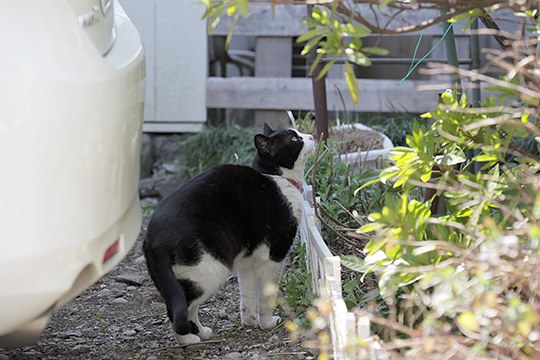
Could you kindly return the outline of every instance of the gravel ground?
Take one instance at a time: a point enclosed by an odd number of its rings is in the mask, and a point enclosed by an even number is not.
[[[146,218],[140,235],[132,251],[113,271],[55,313],[39,341],[35,346],[11,350],[0,349],[0,360],[13,359],[141,359],[149,360],[166,359],[284,359],[315,359],[314,355],[297,343],[290,341],[283,326],[279,326],[272,330],[247,329],[241,328],[239,313],[239,296],[236,278],[232,276],[224,287],[199,310],[202,323],[214,329],[214,337],[206,343],[193,345],[183,348],[178,347],[171,331],[164,304],[148,275],[141,247],[148,219]]]

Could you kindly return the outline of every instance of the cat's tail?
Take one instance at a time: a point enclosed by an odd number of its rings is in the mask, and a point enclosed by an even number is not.
[[[172,260],[169,254],[165,250],[158,253],[145,241],[143,245],[143,249],[145,254],[148,269],[151,277],[166,303],[167,313],[172,325],[174,332],[181,335],[187,334],[191,332],[191,326],[188,321],[188,306],[184,289],[180,282],[176,278],[171,268]]]

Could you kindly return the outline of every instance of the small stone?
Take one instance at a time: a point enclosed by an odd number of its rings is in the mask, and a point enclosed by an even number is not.
[[[136,286],[140,286],[142,285],[144,281],[144,277],[140,275],[136,274],[122,274],[115,277],[115,281],[123,283],[130,285]]]
[[[137,290],[137,287],[135,286],[129,286],[125,289],[128,291],[133,291]]]
[[[261,360],[262,358],[260,355],[255,353],[255,355],[254,353],[250,359],[253,360]]]
[[[176,173],[178,169],[177,168],[176,164],[172,163],[164,163],[163,162],[162,167],[167,173]]]
[[[229,319],[229,315],[225,309],[220,309],[218,313],[219,318],[225,320]]]
[[[87,345],[77,345],[73,347],[73,350],[80,353],[87,353],[91,351],[90,347]]]
[[[237,359],[241,359],[242,355],[241,353],[237,352],[231,352],[225,356],[225,359],[235,360]]]
[[[125,283],[118,282],[114,282],[110,284],[110,289],[115,292],[120,292],[125,291],[128,285]]]
[[[119,298],[115,298],[112,302],[112,303],[117,304],[125,304],[129,302],[124,298],[122,297],[117,297]]]
[[[110,332],[118,332],[120,331],[120,327],[115,325],[110,325],[108,328]]]
[[[132,336],[136,335],[136,331],[134,330],[129,329],[129,330],[124,331],[122,334],[122,335],[127,336]]]
[[[145,264],[146,262],[145,256],[143,255],[140,256],[135,259],[135,263],[140,265],[141,264]]]
[[[106,288],[104,289],[103,289],[98,292],[98,296],[105,297],[111,296],[113,292],[113,291],[107,288]]]
[[[270,337],[268,342],[271,344],[276,345],[280,344],[281,341],[280,340],[278,335],[274,335]]]
[[[159,360],[159,358],[157,356],[151,355],[147,357],[146,360]]]
[[[173,348],[172,350],[176,355],[181,354],[185,351],[184,350],[183,348]]]
[[[195,344],[187,346],[185,349],[185,351],[196,351],[204,349],[206,346],[206,344],[199,344],[195,343]]]
[[[67,337],[81,337],[82,335],[82,334],[81,330],[77,330],[67,333]]]
[[[25,351],[21,352],[21,355],[26,356],[36,356],[37,354],[37,352],[33,350],[28,350],[30,351]]]

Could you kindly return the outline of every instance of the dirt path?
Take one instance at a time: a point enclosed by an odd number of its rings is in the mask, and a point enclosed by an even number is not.
[[[165,311],[165,306],[147,273],[141,246],[146,226],[144,224],[142,233],[133,249],[124,261],[110,273],[54,314],[48,326],[36,346],[13,350],[0,349],[0,360],[13,359],[140,359],[148,360],[167,359],[269,359],[273,360],[314,359],[315,357],[300,345],[291,342],[282,326],[272,330],[246,329],[241,328],[238,309],[239,297],[236,278],[231,277],[223,289],[200,308],[200,317],[202,323],[213,328],[215,334],[210,343],[193,345],[183,349],[176,346]]]

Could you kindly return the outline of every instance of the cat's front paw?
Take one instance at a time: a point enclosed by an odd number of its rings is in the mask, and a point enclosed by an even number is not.
[[[181,345],[192,344],[201,342],[201,338],[199,336],[192,334],[191,334],[182,335],[174,333],[175,337],[179,345]]]
[[[276,326],[281,319],[279,316],[269,316],[267,317],[261,317],[259,321],[259,324],[262,329],[270,329]]]

